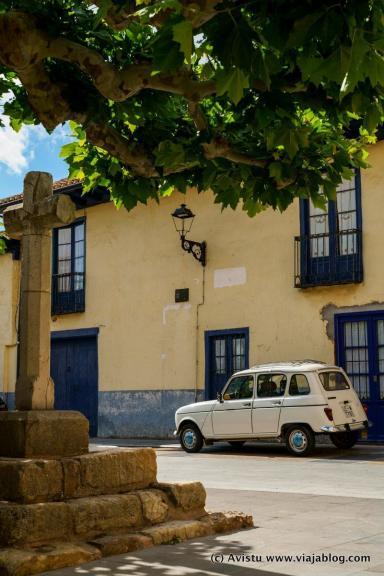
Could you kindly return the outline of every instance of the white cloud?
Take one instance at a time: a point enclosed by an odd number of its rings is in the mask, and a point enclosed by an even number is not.
[[[28,153],[29,135],[30,128],[22,128],[18,134],[10,127],[8,118],[0,115],[0,117],[4,124],[4,127],[0,127],[0,164],[4,164],[9,171],[18,174],[27,168],[30,158]]]
[[[50,138],[50,142],[52,146],[62,145],[67,141],[70,133],[68,125],[59,126],[50,136],[46,131],[42,125],[32,126],[23,126],[21,130],[17,133],[11,128],[9,118],[1,113],[1,109],[5,102],[10,100],[15,96],[11,91],[0,98],[0,119],[4,125],[0,130],[0,169],[3,164],[8,173],[19,174],[26,170],[35,157],[35,152],[34,148],[36,144]]]
[[[3,164],[8,173],[19,174],[27,170],[30,163],[35,157],[35,147],[44,140],[49,138],[52,146],[62,145],[68,141],[70,131],[67,126],[59,126],[50,136],[46,131],[42,125],[34,126],[25,126],[17,133],[11,128],[8,117],[0,114],[0,118],[5,126],[0,128],[0,168]]]

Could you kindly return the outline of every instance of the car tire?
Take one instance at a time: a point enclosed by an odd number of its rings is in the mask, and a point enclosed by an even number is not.
[[[229,441],[230,446],[234,448],[242,448],[245,443],[245,441]]]
[[[195,453],[200,451],[204,444],[204,439],[198,427],[193,424],[188,424],[183,426],[180,432],[180,443],[183,449],[188,453]]]
[[[285,434],[285,439],[287,450],[292,454],[296,456],[303,457],[308,455],[314,450],[315,444],[315,435],[309,427],[302,425],[296,425],[290,427]]]
[[[332,442],[337,448],[342,449],[349,449],[353,447],[356,443],[358,439],[358,433],[351,431],[347,432],[334,433],[330,434],[330,438]]]

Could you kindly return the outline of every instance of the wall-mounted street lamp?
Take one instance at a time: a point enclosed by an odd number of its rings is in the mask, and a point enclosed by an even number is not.
[[[181,204],[181,206],[174,211],[172,215],[176,230],[179,234],[181,242],[182,249],[192,254],[196,260],[198,260],[204,268],[206,264],[206,242],[197,242],[187,239],[186,236],[190,231],[195,216],[189,208],[185,204]]]

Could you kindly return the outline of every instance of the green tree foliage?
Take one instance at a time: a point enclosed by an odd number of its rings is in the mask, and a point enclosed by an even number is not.
[[[84,179],[86,191],[96,185],[108,186],[116,203],[130,209],[141,202],[193,186],[202,191],[212,188],[217,203],[234,208],[240,203],[251,216],[267,206],[283,210],[297,197],[311,197],[318,206],[333,195],[341,178],[350,176],[352,167],[366,167],[366,145],[375,141],[375,131],[384,118],[384,0],[133,0],[39,0],[0,0],[0,95],[11,91],[14,97],[3,106],[16,131],[25,123],[42,123],[48,131],[69,119],[75,142],[65,145],[61,153],[70,166],[70,176]]]

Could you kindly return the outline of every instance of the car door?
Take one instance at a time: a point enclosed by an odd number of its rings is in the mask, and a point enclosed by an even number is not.
[[[251,373],[250,375],[234,376],[228,383],[223,392],[222,397],[223,401],[216,404],[213,409],[212,416],[213,431],[215,437],[225,437],[229,438],[242,437],[248,437],[252,436],[252,420],[251,415],[254,390],[254,377]]]
[[[279,421],[282,403],[287,383],[287,375],[280,373],[265,373],[256,375],[257,380],[256,385],[255,396],[253,400],[252,413],[253,436],[273,435],[277,433],[279,428]]]

